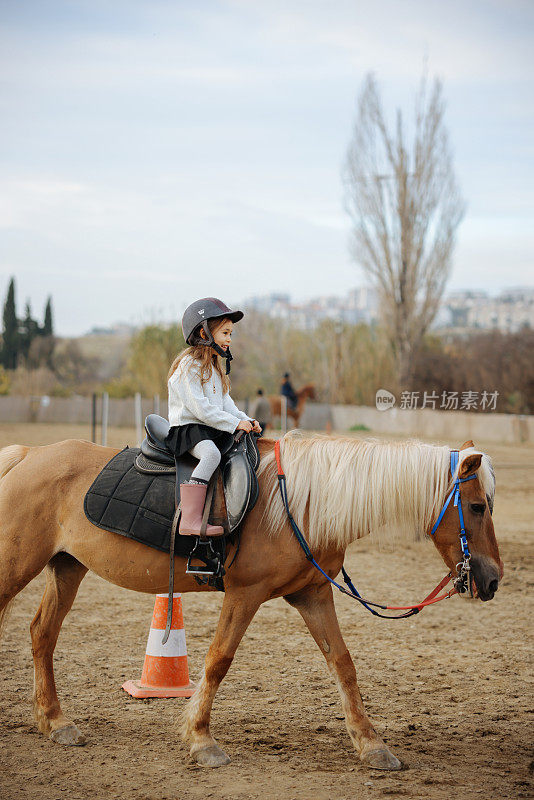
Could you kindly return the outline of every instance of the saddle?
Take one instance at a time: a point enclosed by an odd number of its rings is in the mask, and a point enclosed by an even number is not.
[[[213,523],[222,525],[226,533],[231,534],[238,528],[247,512],[253,508],[258,498],[259,488],[256,473],[260,459],[256,436],[239,431],[235,436],[229,434],[221,453],[220,475],[222,480],[223,501],[226,512],[222,518]],[[149,414],[145,420],[146,436],[141,445],[141,451],[134,464],[139,472],[151,474],[176,474],[176,496],[178,505],[180,484],[187,483],[198,461],[187,453],[180,457],[176,466],[174,454],[166,447],[165,440],[169,432],[170,426],[167,420],[157,414]]]

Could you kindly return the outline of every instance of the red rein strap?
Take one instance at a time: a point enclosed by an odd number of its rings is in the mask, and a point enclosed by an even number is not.
[[[285,476],[284,472],[283,472],[281,464],[280,447],[280,440],[276,440],[274,449],[275,455],[278,471],[278,476]]]
[[[420,609],[424,607],[448,598],[458,593],[454,588],[441,596],[436,596],[443,587],[447,585],[452,578],[450,571],[428,596],[420,603],[416,605],[400,607],[386,606],[387,610],[403,610]]]
[[[404,606],[384,606],[374,603],[370,604],[385,610],[413,611],[415,613],[425,607],[448,598],[459,592],[454,588],[440,596],[437,596],[441,590],[449,583],[453,575],[449,572],[421,603],[412,605]],[[285,482],[285,474],[282,470],[280,448],[280,440],[276,440],[274,449],[277,466],[277,476]],[[344,593],[356,598],[364,601],[364,605],[371,602],[361,598],[352,585],[349,577],[347,584],[351,590],[350,592],[339,586],[336,582],[332,580],[324,573],[328,580],[342,590]],[[317,566],[314,559],[313,558],[312,563]]]

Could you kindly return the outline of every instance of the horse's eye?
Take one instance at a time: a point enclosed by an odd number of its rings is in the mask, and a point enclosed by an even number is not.
[[[486,505],[481,503],[472,503],[468,505],[470,509],[473,513],[481,515],[485,512]]]

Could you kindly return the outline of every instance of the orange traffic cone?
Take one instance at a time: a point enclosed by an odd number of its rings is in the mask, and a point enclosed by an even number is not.
[[[166,623],[168,595],[159,593],[156,597],[151,628],[149,634],[141,680],[136,681],[129,680],[121,687],[132,696],[138,698],[161,697],[191,697],[196,687],[189,679],[187,653],[181,599],[181,594],[173,594],[173,614],[171,630],[167,641],[163,646],[162,641]]]

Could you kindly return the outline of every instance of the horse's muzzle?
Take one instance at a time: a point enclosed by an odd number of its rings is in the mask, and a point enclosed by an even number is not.
[[[492,599],[499,586],[500,569],[498,565],[491,559],[484,557],[471,557],[471,564],[472,576],[476,587],[477,595],[482,601],[487,601]]]

